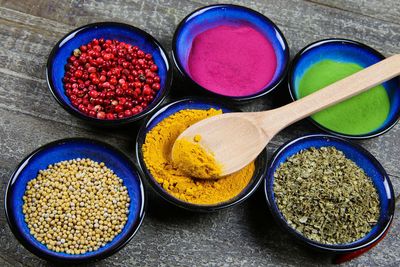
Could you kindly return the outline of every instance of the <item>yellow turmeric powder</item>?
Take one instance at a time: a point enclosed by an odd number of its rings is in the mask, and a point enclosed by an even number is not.
[[[194,139],[195,142],[200,142],[201,140],[201,135],[197,134],[198,135],[195,135],[193,139]]]
[[[190,175],[194,177],[205,179],[211,179],[220,178],[222,171],[222,166],[215,160],[214,156],[199,144],[198,143],[202,136],[196,135],[193,139],[193,141],[188,140],[185,138],[181,138],[175,141],[174,148],[172,152],[172,157],[173,163],[177,168]]]
[[[235,173],[219,179],[200,179],[194,178],[186,174],[172,163],[170,154],[175,141],[180,134],[191,125],[205,118],[217,115],[222,113],[222,111],[213,109],[205,110],[193,110],[189,109],[180,111],[163,120],[147,133],[142,149],[144,160],[147,168],[158,183],[171,195],[183,201],[196,204],[203,204],[212,205],[227,201],[235,197],[247,186],[253,175],[255,170],[255,164],[252,162],[241,170]]]

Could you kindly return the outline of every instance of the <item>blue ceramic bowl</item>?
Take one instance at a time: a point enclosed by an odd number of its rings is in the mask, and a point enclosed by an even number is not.
[[[269,164],[268,171],[265,181],[264,188],[268,206],[274,218],[281,227],[292,235],[296,239],[302,243],[319,250],[327,252],[338,253],[352,252],[363,248],[367,248],[374,245],[375,242],[379,242],[380,238],[384,236],[385,232],[388,230],[393,219],[395,203],[395,197],[392,185],[387,174],[379,162],[367,151],[360,146],[349,142],[344,139],[328,135],[319,134],[315,135],[309,135],[298,138],[285,144],[276,151]],[[325,146],[332,146],[344,153],[346,157],[355,162],[358,166],[362,168],[371,179],[378,193],[380,201],[380,216],[377,223],[367,235],[360,239],[351,243],[331,245],[321,243],[308,239],[289,225],[280,211],[276,203],[274,193],[274,174],[279,166],[291,156],[304,149],[307,149],[312,147],[319,148]]]
[[[67,263],[78,263],[98,260],[109,256],[116,252],[129,242],[136,233],[140,226],[143,220],[145,212],[145,193],[141,178],[130,160],[123,154],[109,145],[98,141],[80,138],[60,140],[50,143],[39,148],[26,157],[18,166],[11,177],[6,190],[5,201],[5,206],[6,216],[11,230],[24,247],[36,255],[46,260]],[[103,162],[119,176],[123,181],[128,190],[131,201],[130,210],[127,222],[121,233],[105,246],[95,251],[86,253],[79,255],[74,255],[52,251],[38,241],[31,235],[28,227],[24,220],[24,214],[22,213],[23,197],[28,182],[36,177],[39,170],[46,169],[48,165],[63,161],[77,158],[89,158],[98,162]]]
[[[327,59],[332,60],[337,62],[354,63],[365,68],[378,62],[385,58],[382,54],[370,47],[358,42],[345,39],[337,39],[333,38],[319,41],[311,44],[299,51],[292,62],[288,76],[289,89],[291,97],[294,101],[299,99],[299,85],[302,78],[306,71],[314,64]],[[311,122],[321,129],[329,133],[339,136],[354,139],[364,139],[374,137],[383,134],[394,126],[397,122],[400,116],[400,78],[395,78],[383,84],[390,101],[390,109],[388,117],[381,126],[371,132],[359,135],[346,134],[325,127],[310,117]]]
[[[239,195],[225,202],[213,205],[201,205],[189,203],[176,198],[167,192],[155,179],[147,168],[143,158],[142,147],[145,141],[147,133],[159,123],[166,118],[182,110],[188,109],[207,110],[211,108],[220,109],[225,113],[239,110],[233,108],[219,101],[203,98],[193,98],[189,99],[185,99],[170,103],[162,107],[149,118],[148,118],[139,131],[136,144],[136,157],[140,167],[152,188],[163,198],[173,204],[179,207],[194,211],[205,212],[214,211],[233,206],[240,203],[245,200],[256,190],[265,174],[267,169],[266,158],[267,153],[266,149],[257,157],[255,164],[255,171],[252,178],[248,184]]]
[[[228,4],[218,4],[203,7],[193,12],[183,19],[178,26],[174,34],[172,46],[174,62],[182,76],[190,81],[199,88],[210,92],[210,91],[203,87],[191,78],[188,66],[188,59],[194,38],[199,34],[209,29],[222,25],[237,25],[244,22],[251,25],[265,36],[271,43],[275,51],[277,59],[277,67],[273,78],[268,85],[261,89],[256,93],[251,95],[236,97],[228,96],[232,99],[239,100],[248,100],[260,97],[268,93],[278,86],[285,77],[288,69],[289,61],[289,47],[283,34],[277,26],[269,19],[260,13],[246,7]],[[211,92],[219,96],[228,97],[214,92]]]
[[[113,22],[103,22],[86,25],[72,31],[63,37],[55,46],[51,52],[48,59],[46,71],[46,77],[49,89],[59,104],[68,112],[77,117],[94,124],[102,126],[118,126],[138,120],[142,118],[159,106],[168,93],[172,80],[172,68],[166,51],[156,39],[144,31],[135,27],[125,24]],[[159,68],[158,73],[161,79],[160,83],[161,87],[154,99],[142,112],[130,117],[116,120],[103,120],[87,116],[72,105],[69,99],[66,95],[62,80],[65,73],[65,66],[74,49],[78,48],[82,45],[87,44],[95,38],[115,39],[132,45],[136,45],[144,51],[148,53],[152,54],[154,61]]]

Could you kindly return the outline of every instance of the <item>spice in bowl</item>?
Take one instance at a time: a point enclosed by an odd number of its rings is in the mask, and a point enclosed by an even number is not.
[[[158,75],[158,67],[153,60],[152,55],[142,50],[138,47],[117,40],[94,39],[89,43],[81,46],[73,51],[73,54],[68,58],[68,62],[65,67],[66,72],[63,79],[65,91],[73,106],[86,115],[94,118],[112,120],[130,117],[141,112],[154,100],[155,96],[160,88],[160,78]]]
[[[388,117],[390,109],[390,103],[388,95],[385,89],[382,85],[378,85],[370,90],[319,112],[311,116],[319,124],[331,130],[341,133],[353,135],[358,135],[368,133],[380,127]],[[365,68],[357,64],[346,62],[342,62],[330,60],[323,60],[311,66],[304,74],[299,83],[299,97],[302,98],[335,82],[359,71]]]
[[[189,54],[188,67],[191,78],[203,87],[213,92],[223,95],[237,97],[252,95],[257,93],[267,86],[272,80],[275,74],[277,67],[277,57],[274,49],[271,43],[260,31],[244,22],[239,23],[232,25],[223,25],[211,28],[202,32],[195,37]]]
[[[166,192],[179,200],[193,204],[206,205],[215,205],[229,200],[240,194],[249,183],[252,178],[255,171],[255,162],[251,163],[236,173],[217,179],[200,179],[193,177],[173,163],[170,155],[175,141],[179,135],[191,125],[206,118],[217,115],[222,113],[222,110],[211,109],[207,110],[191,109],[186,109],[175,113],[164,119],[151,129],[146,135],[144,143],[142,147],[143,158],[147,169],[156,181]],[[202,137],[195,137],[197,139]]]
[[[294,58],[290,68],[288,79],[289,90],[292,100],[299,100],[331,84],[358,72],[385,59],[383,55],[374,49],[364,44],[351,40],[334,38],[317,41],[303,48]],[[312,115],[309,118],[315,125],[323,130],[335,135],[356,139],[364,139],[377,136],[392,128],[398,120],[400,109],[399,101],[400,94],[398,78],[393,78],[347,100],[336,104]]]
[[[179,139],[175,142],[171,157],[175,166],[182,171],[194,177],[206,179],[215,179],[220,177],[222,172],[222,168],[221,164],[216,161],[212,152],[208,151],[202,146],[198,143],[201,139],[201,135],[194,135],[193,141],[182,138]]]
[[[316,148],[312,147],[301,151],[290,157],[278,167],[274,175],[274,195],[278,207],[288,224],[307,238],[316,242],[327,244],[344,244],[356,241],[368,234],[377,222],[380,214],[380,203],[378,193],[371,180],[362,169],[340,151],[333,147],[326,147]]]
[[[120,233],[126,224],[129,212],[130,199],[127,189],[120,178],[110,169],[106,167],[104,163],[100,163],[87,159],[78,158],[49,165],[47,169],[39,171],[38,176],[28,182],[23,199],[24,203],[22,208],[25,220],[32,235],[49,249],[56,252],[63,252],[69,254],[83,254],[87,252],[95,251],[104,246]]]

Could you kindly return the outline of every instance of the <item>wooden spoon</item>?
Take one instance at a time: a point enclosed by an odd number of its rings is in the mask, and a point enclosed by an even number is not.
[[[396,76],[400,75],[400,54],[390,57],[326,87],[305,97],[284,106],[271,110],[259,112],[249,112],[227,113],[211,117],[194,124],[184,131],[178,138],[186,138],[192,141],[195,135],[200,135],[201,137],[199,144],[207,150],[213,153],[216,161],[223,165],[221,177],[235,172],[241,169],[255,159],[273,137],[280,131],[286,127],[308,116],[365,91],[382,83]]]

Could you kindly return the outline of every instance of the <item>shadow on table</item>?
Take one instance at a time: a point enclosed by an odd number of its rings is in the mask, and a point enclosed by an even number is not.
[[[165,200],[157,194],[152,190],[147,190],[148,194],[147,211],[146,217],[147,216],[154,220],[167,224],[171,222],[174,223],[179,222],[179,224],[190,224],[197,221],[197,219],[201,217],[202,213],[199,213],[183,209],[172,204]],[[206,213],[211,215],[214,213]]]

